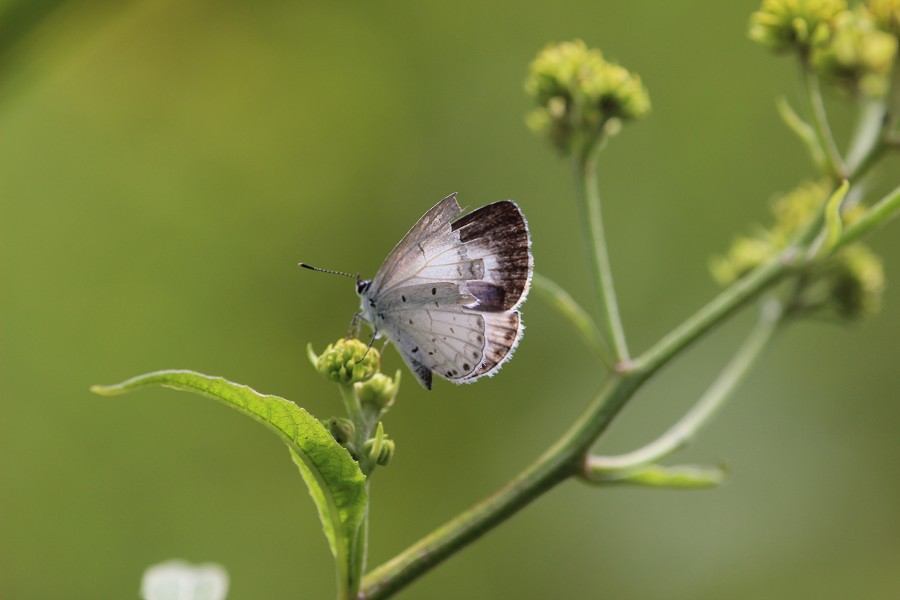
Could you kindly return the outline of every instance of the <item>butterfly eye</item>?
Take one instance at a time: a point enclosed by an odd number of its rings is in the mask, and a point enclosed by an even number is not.
[[[368,290],[371,285],[372,281],[370,280],[359,280],[357,283],[357,295],[361,295]]]

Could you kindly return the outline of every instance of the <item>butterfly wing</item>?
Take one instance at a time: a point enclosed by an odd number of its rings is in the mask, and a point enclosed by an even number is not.
[[[395,345],[422,385],[430,390],[432,371],[451,381],[463,380],[473,375],[483,364],[486,346],[485,332],[486,322],[483,315],[465,308],[475,300],[471,295],[460,293],[460,285],[450,282],[434,282],[396,287],[377,300],[376,328],[380,327]]]
[[[454,195],[450,195],[427,212],[394,249],[363,296],[363,309],[377,332],[384,333],[393,341],[421,384],[430,390],[432,372],[456,383],[471,382],[485,375],[493,375],[512,354],[522,332],[521,318],[517,309],[526,297],[532,273],[532,262],[527,224],[517,205],[511,201],[496,202],[454,221],[461,211]]]
[[[437,257],[439,262],[447,263],[454,260],[453,250],[458,244],[458,238],[450,228],[450,223],[462,213],[454,193],[445,198],[425,213],[396,246],[384,261],[372,283],[371,289],[374,294],[386,292],[396,286],[427,282],[428,272],[419,272]],[[419,281],[412,280],[418,273]]]
[[[466,247],[469,260],[481,260],[484,265],[484,278],[467,282],[466,291],[477,299],[471,310],[478,311],[484,316],[486,345],[482,362],[476,370],[465,378],[465,382],[472,382],[485,375],[492,376],[512,356],[524,329],[518,309],[527,297],[533,272],[533,260],[530,248],[530,234],[523,214],[515,202],[508,200],[487,205],[455,221],[451,226]]]
[[[468,258],[474,260],[482,259],[484,266],[484,277],[468,283],[468,291],[478,299],[476,309],[489,312],[513,311],[525,300],[530,284],[533,268],[528,227],[524,216],[516,203],[510,200],[487,205],[455,221],[450,228],[458,234],[460,242],[465,245]]]

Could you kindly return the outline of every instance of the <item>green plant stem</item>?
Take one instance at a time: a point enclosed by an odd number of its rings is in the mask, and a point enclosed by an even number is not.
[[[567,291],[550,279],[538,273],[534,273],[532,283],[535,292],[573,325],[587,346],[592,349],[608,368],[613,366],[613,360],[608,347],[605,342],[592,317],[569,295]]]
[[[367,506],[358,528],[355,539],[351,539],[349,570],[342,579],[339,572],[338,600],[354,600],[358,597],[367,559],[368,541],[368,520],[369,510]],[[354,423],[354,433],[353,440],[349,445],[353,450],[361,470],[367,476],[366,487],[367,492],[369,487],[369,477],[374,466],[365,451],[365,442],[371,434],[371,428],[365,417],[360,402],[356,395],[352,384],[339,385],[340,392],[348,417]]]
[[[574,160],[576,188],[584,229],[585,240],[589,247],[594,279],[600,302],[601,318],[615,362],[622,363],[629,361],[629,354],[616,298],[603,224],[597,174],[597,156],[603,144],[602,139],[593,141],[586,149],[576,155]]]
[[[787,249],[738,280],[667,335],[634,361],[635,369],[655,372],[696,340],[757,296],[792,272],[797,266],[803,254],[802,249],[792,245]]]
[[[369,523],[370,505],[367,504],[364,514],[360,523],[356,538],[353,542],[353,546],[351,550],[353,558],[353,565],[354,571],[351,585],[347,589],[349,600],[357,600],[365,571],[367,562]],[[366,488],[369,492],[370,482],[367,480]]]
[[[882,140],[887,106],[886,100],[882,98],[862,98],[859,119],[847,153],[847,167],[854,180],[862,176],[868,169],[880,157],[880,153],[885,148]]]
[[[590,456],[585,464],[585,477],[591,481],[598,478],[608,479],[618,471],[626,471],[661,460],[690,444],[702,428],[707,425],[722,407],[747,374],[773,336],[782,317],[782,307],[776,299],[770,299],[762,303],[758,322],[733,357],[698,401],[679,421],[653,442],[631,452],[615,456]]]
[[[818,77],[814,69],[809,63],[808,58],[802,57],[802,81],[804,85],[804,93],[812,118],[813,129],[825,160],[825,165],[829,176],[833,181],[838,182],[847,178],[847,170],[833,137],[828,121]]]

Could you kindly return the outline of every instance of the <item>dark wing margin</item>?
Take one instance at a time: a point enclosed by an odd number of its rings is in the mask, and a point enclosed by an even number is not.
[[[487,205],[453,222],[452,231],[459,233],[460,241],[465,244],[470,259],[483,258],[485,267],[485,279],[467,282],[468,291],[479,300],[471,309],[489,312],[501,312],[513,310],[525,299],[530,283],[532,268],[532,258],[530,250],[530,237],[526,220],[517,204],[509,199]]]
[[[487,341],[483,362],[477,370],[463,378],[462,383],[470,383],[484,375],[493,376],[505,362],[511,358],[522,335],[523,329],[519,312],[514,311],[506,313],[484,313],[486,326],[485,337]]]

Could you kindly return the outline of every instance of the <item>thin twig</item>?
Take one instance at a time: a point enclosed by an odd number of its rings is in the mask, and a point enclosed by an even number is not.
[[[603,224],[596,167],[597,155],[603,141],[596,141],[574,158],[576,184],[586,241],[589,247],[594,279],[600,301],[601,321],[608,336],[608,341],[616,362],[625,364],[630,358],[616,297]]]

